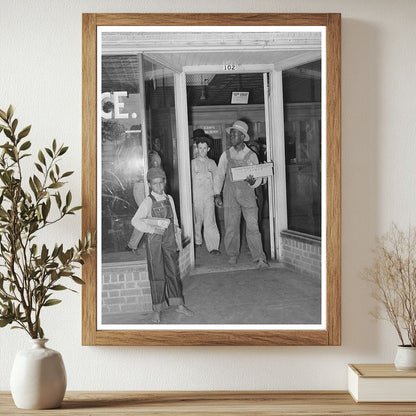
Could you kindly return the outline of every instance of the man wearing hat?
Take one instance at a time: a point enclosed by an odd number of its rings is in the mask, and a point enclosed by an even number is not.
[[[231,178],[231,168],[258,164],[258,160],[257,155],[244,143],[250,140],[248,133],[248,125],[243,121],[237,119],[231,127],[226,129],[227,132],[230,136],[231,148],[222,153],[219,162],[214,181],[215,204],[219,207],[224,205],[225,236],[224,239],[225,248],[228,256],[230,264],[236,264],[240,250],[240,230],[241,214],[243,214],[246,224],[246,238],[253,261],[256,262],[259,269],[266,268],[269,266],[266,260],[262,245],[258,222],[258,210],[255,193],[255,188],[261,184],[261,178],[256,179],[250,175],[243,181],[232,182]],[[220,194],[223,187],[223,202]]]
[[[191,148],[190,152],[192,160],[193,159],[195,159],[198,155],[197,145],[198,139],[202,138],[203,137],[208,137],[203,129],[199,128],[193,131]]]

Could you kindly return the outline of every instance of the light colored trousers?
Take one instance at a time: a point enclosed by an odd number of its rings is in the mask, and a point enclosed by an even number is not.
[[[194,220],[195,242],[196,244],[200,245],[204,239],[208,252],[219,248],[220,237],[215,217],[215,208],[213,196],[206,196],[203,198],[199,195],[194,195]],[[202,233],[202,227],[203,229],[203,236]]]

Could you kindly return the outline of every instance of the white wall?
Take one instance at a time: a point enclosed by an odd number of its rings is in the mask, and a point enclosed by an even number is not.
[[[416,65],[415,30],[416,4],[413,0],[260,0],[212,0],[208,2],[160,0],[64,0],[0,0],[0,109],[13,104],[23,125],[33,124],[31,138],[35,149],[48,145],[54,137],[70,146],[69,156],[63,164],[77,171],[70,183],[76,200],[80,200],[81,164],[81,12],[342,12],[342,347],[82,347],[80,338],[81,326],[81,297],[71,293],[65,294],[63,303],[46,311],[44,321],[50,346],[62,353],[67,369],[69,390],[133,390],[346,389],[346,364],[352,362],[393,362],[397,340],[389,324],[374,321],[369,315],[372,305],[369,289],[358,274],[369,262],[375,236],[387,229],[392,220],[403,226],[416,222],[415,162],[416,148],[416,78],[414,70]],[[0,329],[0,390],[8,390],[8,380],[15,351],[26,347],[28,337],[23,332]],[[80,235],[80,215],[46,237],[52,243],[58,238],[69,245]]]

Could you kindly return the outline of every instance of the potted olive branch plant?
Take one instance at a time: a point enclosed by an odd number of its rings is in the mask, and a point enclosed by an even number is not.
[[[11,105],[7,111],[0,110],[0,133],[4,134],[6,140],[0,144],[0,327],[10,326],[25,330],[33,340],[35,351],[30,350],[39,360],[39,354],[46,351],[48,356],[55,352],[55,369],[48,370],[49,383],[60,371],[61,383],[54,381],[53,385],[37,386],[39,397],[32,402],[28,401],[28,397],[36,397],[32,392],[14,392],[12,387],[28,387],[23,380],[28,376],[19,373],[35,371],[35,367],[23,367],[22,360],[17,364],[19,353],[16,358],[11,377],[12,394],[17,406],[24,408],[47,408],[59,406],[66,388],[66,378],[62,360],[60,354],[45,347],[44,330],[41,324],[41,313],[44,308],[56,305],[62,301],[53,295],[65,290],[75,291],[62,283],[63,279],[69,279],[78,284],[83,284],[82,279],[76,274],[85,256],[93,250],[93,240],[90,232],[73,247],[65,250],[62,244],[56,243],[52,249],[39,241],[39,234],[45,229],[55,225],[65,217],[76,213],[82,207],[71,206],[72,198],[71,191],[61,192],[66,180],[73,172],[60,170],[58,162],[69,148],[53,140],[51,147],[39,150],[34,165],[34,174],[24,177],[22,160],[30,156],[31,141],[26,140],[32,126],[28,126],[17,132],[18,119],[13,117],[15,111]],[[49,391],[46,399],[40,390],[43,388]],[[58,392],[58,398],[54,398],[54,391]],[[29,388],[34,389],[29,380]]]
[[[416,228],[411,226],[406,230],[400,229],[396,224],[392,224],[390,230],[378,239],[374,252],[374,258],[372,266],[365,269],[362,276],[373,286],[373,298],[383,307],[372,314],[379,319],[385,319],[393,325],[400,341],[394,363],[398,370],[416,370]]]

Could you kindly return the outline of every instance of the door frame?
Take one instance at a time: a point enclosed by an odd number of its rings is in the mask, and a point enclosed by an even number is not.
[[[277,260],[281,260],[281,232],[287,229],[288,224],[287,213],[286,175],[284,119],[283,82],[282,70],[274,69],[270,72],[268,90],[269,88],[269,111],[270,119],[269,123],[270,129],[270,137],[275,139],[270,140],[271,149],[269,153],[273,156],[274,164],[274,175],[272,179],[272,184],[273,218],[275,222],[275,253]]]
[[[226,69],[224,65],[205,65],[184,67],[182,72],[175,74],[175,106],[177,126],[178,142],[179,188],[181,207],[181,222],[184,234],[190,237],[191,247],[190,253],[191,257],[191,267],[194,268],[195,264],[192,198],[191,185],[191,171],[189,150],[190,139],[188,125],[188,111],[186,87],[186,75],[190,74],[225,73],[256,73],[269,74],[271,89],[263,84],[265,100],[264,108],[265,116],[266,137],[268,161],[274,161],[274,176],[268,179],[269,201],[269,210],[271,255],[272,259],[280,260],[280,232],[287,227],[286,186],[284,138],[282,72],[274,70],[274,64],[266,65],[238,65],[238,68],[231,71]]]

